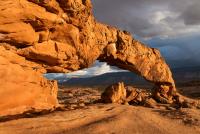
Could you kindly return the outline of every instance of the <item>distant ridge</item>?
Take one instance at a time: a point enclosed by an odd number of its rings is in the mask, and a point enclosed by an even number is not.
[[[131,72],[115,72],[113,73],[108,73],[97,76],[85,78],[72,78],[64,82],[63,81],[65,80],[59,79],[61,85],[76,86],[96,86],[109,85],[120,81],[124,81],[126,84],[141,85],[151,85],[142,78]],[[174,78],[177,84],[193,81],[200,81],[200,67],[198,66],[199,67],[194,67],[176,68],[172,69],[173,75]]]
[[[187,67],[182,67],[172,68],[172,72],[176,74],[176,73],[181,72],[200,72],[200,66],[189,66]]]
[[[142,80],[144,79],[140,77],[131,72],[115,72],[113,73],[108,73],[97,76],[86,78],[72,78],[67,81],[62,83],[62,84],[67,85],[71,85],[71,86],[75,85],[90,86],[95,86],[95,85],[99,86],[104,85],[108,85],[113,83],[117,83],[118,82],[123,81],[127,84],[145,84],[143,83],[148,84],[145,80]]]

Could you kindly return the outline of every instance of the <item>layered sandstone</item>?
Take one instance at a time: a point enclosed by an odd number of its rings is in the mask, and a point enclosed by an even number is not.
[[[171,97],[175,87],[171,72],[168,66],[157,49],[150,48],[141,43],[133,38],[129,32],[121,31],[113,27],[97,22],[92,13],[92,5],[90,0],[5,0],[1,0],[0,5],[0,70],[5,70],[0,72],[1,78],[0,77],[1,85],[0,90],[2,98],[7,98],[8,94],[12,99],[17,98],[21,100],[15,105],[15,100],[6,101],[5,99],[1,100],[1,107],[7,111],[23,106],[23,107],[42,108],[47,109],[46,105],[56,106],[56,84],[49,81],[42,77],[42,73],[67,73],[89,67],[97,60],[103,61],[115,66],[134,72],[143,77],[150,82],[155,83],[158,91],[162,85],[167,86],[168,90],[158,95],[157,98],[162,98],[167,99]],[[47,98],[50,97],[55,101],[46,101],[40,99],[42,98]],[[32,94],[33,91],[38,93]],[[33,103],[25,100],[28,99]],[[6,74],[6,76],[4,72],[10,72]],[[28,95],[25,95],[25,91]]]
[[[57,96],[57,89],[58,89],[56,81],[50,81],[42,77],[41,73],[38,72],[33,70],[33,69],[26,66],[26,62],[25,58],[19,56],[7,50],[1,46],[0,47],[0,101],[0,115],[3,116],[7,115],[20,114],[24,112],[25,111],[31,111],[47,109],[54,109],[57,105],[58,107]]]

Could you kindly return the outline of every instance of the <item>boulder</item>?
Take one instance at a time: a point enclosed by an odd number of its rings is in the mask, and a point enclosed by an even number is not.
[[[109,103],[126,104],[137,105],[141,105],[149,107],[156,107],[156,102],[152,97],[151,93],[147,91],[140,89],[135,88],[130,86],[125,86],[123,82],[121,82],[108,86],[102,94],[101,97],[101,102],[105,103]]]
[[[104,92],[102,93],[101,98],[102,102],[107,103],[114,103],[123,104],[125,102],[126,98],[126,90],[124,86],[124,83],[123,82],[119,82],[119,83],[114,84],[106,88]]]

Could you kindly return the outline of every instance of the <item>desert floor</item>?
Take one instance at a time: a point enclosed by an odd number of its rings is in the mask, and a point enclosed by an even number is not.
[[[62,105],[65,105],[65,109],[59,109],[56,111],[46,114],[48,113],[35,114],[27,116],[27,115],[22,118],[21,117],[9,118],[6,120],[1,120],[0,125],[0,134],[181,134],[200,134],[200,109],[191,109],[187,108],[166,110],[161,108],[157,109],[147,108],[140,106],[119,105],[115,104],[109,104],[93,103],[100,98],[100,90],[92,88],[69,88],[67,89],[60,89],[58,96],[59,100]],[[200,93],[199,87],[181,87],[181,92],[185,95],[192,97],[198,100],[199,98],[196,94]]]

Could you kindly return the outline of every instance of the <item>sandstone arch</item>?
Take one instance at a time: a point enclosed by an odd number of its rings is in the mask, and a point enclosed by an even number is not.
[[[112,65],[135,72],[143,77],[147,80],[154,83],[158,86],[158,96],[168,99],[172,96],[171,91],[175,91],[175,86],[170,69],[160,54],[158,50],[148,47],[136,40],[126,31],[121,31],[116,28],[97,22],[93,16],[92,11],[92,5],[90,0],[3,0],[0,3],[0,73],[0,97],[2,100],[0,106],[0,115],[15,114],[35,108],[36,109],[47,109],[52,108],[57,105],[56,93],[57,87],[56,82],[50,81],[42,77],[42,74],[47,72],[62,73],[66,73],[89,67],[97,60],[104,61]],[[160,93],[160,89],[165,92]],[[162,86],[167,87],[162,89]],[[9,100],[6,102],[8,96]]]

